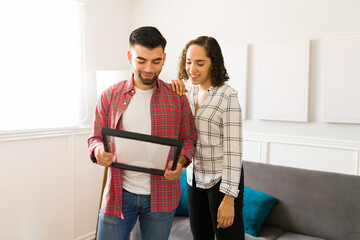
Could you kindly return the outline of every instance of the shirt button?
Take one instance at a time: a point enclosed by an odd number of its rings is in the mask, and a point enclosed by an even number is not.
[[[132,93],[134,93],[134,90],[132,90]]]
[[[127,102],[124,102],[125,105],[127,105]]]

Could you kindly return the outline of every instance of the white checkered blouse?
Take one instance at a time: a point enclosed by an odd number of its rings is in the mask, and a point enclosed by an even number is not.
[[[187,169],[187,180],[188,184],[192,185],[193,173],[195,173],[196,186],[205,189],[211,188],[221,180],[220,191],[226,194],[237,197],[239,192],[238,188],[240,180],[242,163],[242,117],[240,105],[238,100],[237,91],[226,84],[218,88],[210,87],[208,91],[208,97],[195,114],[195,107],[198,90],[197,86],[189,86],[187,95],[193,113],[198,135],[196,150],[191,164]]]

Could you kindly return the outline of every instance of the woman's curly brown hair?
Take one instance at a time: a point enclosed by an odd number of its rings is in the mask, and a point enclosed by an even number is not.
[[[201,36],[197,38],[188,42],[184,48],[181,55],[179,59],[178,70],[178,78],[186,81],[189,78],[187,74],[185,66],[186,66],[186,56],[188,49],[191,45],[195,45],[202,46],[205,50],[206,54],[211,60],[211,65],[210,74],[211,82],[213,87],[217,87],[222,86],[225,82],[229,80],[229,77],[226,69],[224,65],[224,61],[221,49],[218,43],[214,38],[206,36]]]

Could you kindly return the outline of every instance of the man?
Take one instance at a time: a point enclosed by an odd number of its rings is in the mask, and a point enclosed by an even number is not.
[[[197,136],[195,127],[189,104],[186,97],[176,95],[172,90],[171,86],[158,78],[166,58],[165,50],[166,40],[155,27],[142,27],[133,31],[129,36],[130,48],[127,54],[128,60],[132,67],[133,73],[129,80],[123,81],[112,86],[103,92],[96,106],[95,113],[94,125],[88,141],[90,156],[93,162],[103,166],[110,166],[114,157],[113,153],[105,152],[101,137],[101,131],[102,127],[117,129],[170,138],[183,140],[184,144],[176,170],[172,171],[168,168],[163,176],[124,170],[109,167],[107,183],[104,192],[99,219],[97,240],[127,239],[139,216],[142,239],[168,239],[175,211],[181,195],[179,180],[183,167],[187,167],[191,161]],[[146,158],[145,154],[141,158]]]

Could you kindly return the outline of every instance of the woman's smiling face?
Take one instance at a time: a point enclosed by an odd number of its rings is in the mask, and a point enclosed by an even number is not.
[[[211,76],[210,72],[211,66],[211,58],[207,57],[205,49],[201,46],[197,45],[190,45],[187,51],[186,58],[186,64],[185,66],[187,74],[191,81],[193,85],[210,86],[211,86]]]

